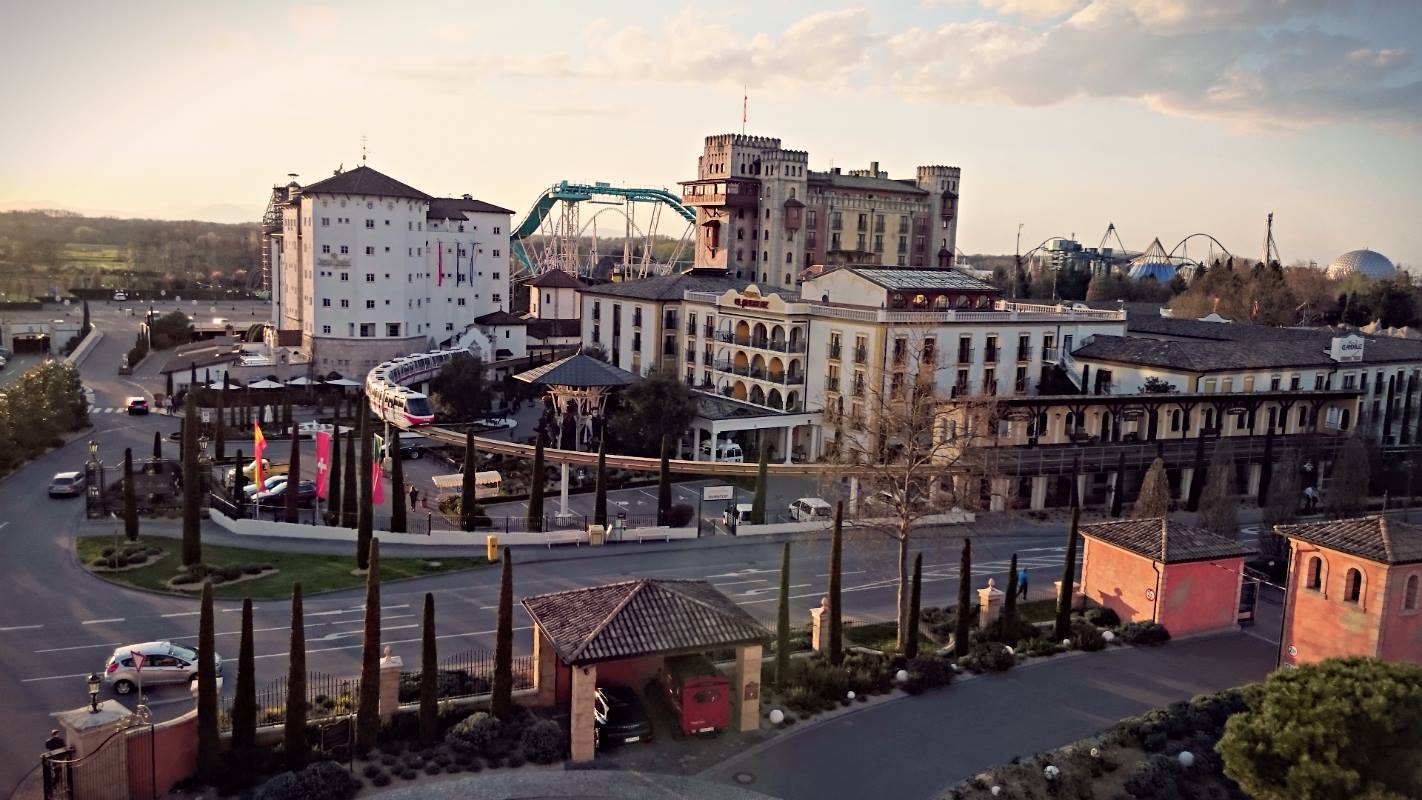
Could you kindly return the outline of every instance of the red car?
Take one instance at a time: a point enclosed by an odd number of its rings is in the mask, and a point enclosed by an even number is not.
[[[679,726],[684,734],[716,733],[729,728],[731,717],[731,685],[729,679],[722,675],[708,659],[699,655],[668,657],[662,673],[662,682],[666,696],[676,713]]]

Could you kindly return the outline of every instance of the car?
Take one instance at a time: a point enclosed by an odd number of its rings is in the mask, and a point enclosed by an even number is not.
[[[833,517],[833,507],[824,499],[817,497],[801,497],[789,505],[789,515],[795,522],[820,522],[827,521]]]
[[[135,396],[127,398],[126,403],[126,410],[129,415],[146,415],[150,413],[150,407],[146,398]]]
[[[53,497],[70,497],[81,496],[84,492],[86,485],[86,478],[83,473],[76,471],[59,472],[53,476],[48,487],[48,496]]]
[[[283,481],[277,485],[257,494],[251,499],[256,503],[262,506],[271,507],[284,505],[287,492],[290,486],[290,481]],[[302,507],[310,507],[316,496],[316,484],[312,481],[299,481],[297,487],[297,497],[298,505]]]
[[[115,301],[125,301],[129,298],[126,293],[122,291],[116,291],[111,298]]]
[[[8,360],[4,357],[0,355],[0,370],[2,370],[8,365]]]
[[[282,463],[273,463],[264,458],[261,465],[262,469],[263,481],[272,476],[285,476],[289,470],[289,465]],[[256,461],[251,461],[244,467],[243,472],[249,483],[255,478]],[[227,470],[226,479],[229,484],[235,481],[235,468]]]
[[[261,486],[250,482],[244,484],[243,489],[245,497],[250,501],[259,491],[264,492],[274,489],[278,486],[287,482],[288,476],[283,474],[265,478]]]
[[[186,684],[196,679],[199,666],[198,652],[185,646],[166,641],[157,641],[117,647],[105,665],[104,681],[112,685],[116,694],[127,695],[136,690],[140,683],[146,685]],[[211,655],[217,676],[222,675],[222,658],[215,652]],[[143,655],[141,667],[135,660],[138,654]]]
[[[424,453],[424,447],[418,444],[410,443],[402,443],[399,450],[400,456],[402,460],[416,460],[422,458]]]
[[[651,741],[653,734],[652,724],[645,705],[637,692],[629,686],[610,684],[597,687],[594,699],[595,746],[600,748],[630,743]]]

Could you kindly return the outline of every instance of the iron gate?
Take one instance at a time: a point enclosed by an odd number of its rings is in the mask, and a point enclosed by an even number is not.
[[[41,767],[45,800],[107,800],[111,798],[129,798],[133,800],[157,800],[156,773],[153,724],[139,723],[115,731],[91,753],[75,759],[72,748],[53,751],[41,755]]]

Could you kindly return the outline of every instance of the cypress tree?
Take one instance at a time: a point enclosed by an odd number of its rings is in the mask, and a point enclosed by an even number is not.
[[[184,565],[201,564],[201,525],[200,514],[202,486],[198,466],[197,430],[198,426],[196,396],[190,392],[189,402],[185,404],[185,414],[183,427],[182,480],[183,507],[182,512],[182,561]]]
[[[396,428],[393,437],[394,441],[386,446],[392,460],[392,467],[390,485],[390,493],[392,498],[391,511],[391,531],[402,533],[407,531],[408,527],[407,522],[405,485],[398,433]]]
[[[340,527],[352,528],[356,527],[356,510],[358,503],[356,455],[357,448],[356,431],[348,431],[343,478],[343,488],[341,496]]]
[[[467,532],[475,530],[477,522],[477,452],[472,429],[466,429],[464,460],[462,474],[460,505],[460,517],[461,529]]]
[[[213,588],[211,582],[204,582],[201,598],[198,642],[197,649],[199,663],[197,677],[198,747],[197,774],[203,779],[210,782],[216,778],[221,759],[218,720],[218,701],[215,664],[213,659],[215,651],[215,640],[213,598]]]
[[[837,666],[842,663],[843,655],[842,624],[842,577],[843,555],[843,500],[836,502],[830,559],[828,596],[829,600],[828,641],[828,658],[830,663]]]
[[[922,553],[916,553],[915,558],[912,579],[908,630],[905,642],[904,657],[911,659],[916,658],[918,654],[922,569]]]
[[[438,670],[434,596],[427,592],[424,597],[422,640],[419,721],[421,743],[427,747],[432,746],[438,738]]]
[[[329,524],[339,525],[342,502],[341,436],[339,432],[339,425],[335,424],[333,428],[327,485],[327,520]]]
[[[163,456],[162,451],[162,436],[160,431],[155,431],[153,437],[153,448],[152,457],[156,460],[162,460]]]
[[[1068,535],[1061,587],[1058,594],[1057,601],[1054,636],[1058,640],[1068,638],[1070,634],[1070,619],[1075,580],[1075,564],[1077,548],[1079,517],[1079,509],[1073,509]]]
[[[1014,646],[1017,640],[1018,623],[1017,595],[1019,590],[1017,560],[1017,555],[1015,552],[1011,555],[1003,618],[1001,625],[1001,639],[1003,643]]]
[[[1131,516],[1138,519],[1145,518],[1163,517],[1168,514],[1170,501],[1170,488],[1164,458],[1158,457],[1153,460],[1142,481],[1141,489],[1133,506]]]
[[[659,479],[658,488],[657,525],[662,526],[667,525],[672,501],[672,492],[669,463],[670,447],[670,441],[668,435],[662,434],[660,445]]]
[[[502,568],[496,634],[495,667],[492,686],[491,711],[496,718],[506,721],[511,717],[512,703],[513,586],[511,550],[505,546],[502,555]]]
[[[766,441],[766,437],[763,433],[759,438],[758,448],[759,452],[758,468],[751,512],[751,523],[756,524],[765,524],[766,499],[768,480],[768,457],[769,449]]]
[[[242,758],[247,758],[255,747],[256,728],[255,661],[253,634],[253,608],[251,598],[243,600],[239,654],[235,692],[232,709],[232,750]]]
[[[537,438],[529,485],[529,498],[526,519],[526,526],[529,531],[542,531],[544,520],[544,451],[543,436],[540,431]]]
[[[1264,452],[1261,467],[1257,496],[1257,506],[1261,508],[1267,507],[1272,480],[1273,470],[1274,427],[1270,426],[1266,431]]]
[[[300,439],[294,427],[292,431],[288,478],[286,489],[283,493],[285,519],[293,522],[298,519],[298,509],[300,474]]]
[[[374,462],[372,436],[368,426],[369,413],[361,413],[359,429],[360,441],[360,456],[359,473],[360,491],[357,521],[357,569],[362,570],[368,569],[373,535],[373,481],[372,466]]]
[[[288,677],[284,727],[284,749],[289,769],[300,769],[305,763],[308,749],[307,736],[307,715],[308,711],[306,658],[304,632],[304,615],[301,582],[293,583]]]
[[[134,483],[133,457],[131,448],[125,448],[123,467],[123,507],[125,534],[128,540],[136,541],[139,534],[139,522],[136,504],[136,496]]]
[[[87,336],[92,327],[91,322],[90,308],[87,300],[84,300],[82,306],[82,319],[80,335],[82,337]]]
[[[380,678],[379,674],[381,621],[380,604],[379,551],[378,539],[371,538],[367,558],[368,565],[364,621],[361,677],[356,718],[356,748],[359,753],[366,753],[374,746],[379,726],[379,712]]]
[[[237,510],[239,517],[245,517],[244,509],[245,503],[245,492],[246,478],[244,470],[246,463],[243,451],[239,449],[237,453],[237,464],[234,470],[234,476],[232,490],[232,500]]]
[[[165,396],[170,399],[173,397],[174,391],[174,386],[173,377],[171,372],[167,372],[165,375]]]
[[[971,540],[966,538],[962,549],[956,615],[955,643],[953,657],[957,662],[968,652],[971,635]]]
[[[1204,453],[1204,429],[1197,431],[1195,456],[1193,465],[1191,485],[1187,497],[1186,510],[1194,512],[1198,510],[1207,475],[1206,464]]]
[[[778,603],[778,610],[776,636],[775,674],[777,687],[786,687],[789,676],[790,618],[789,597],[790,543],[786,542],[783,547]]]
[[[1125,452],[1121,451],[1119,455],[1115,481],[1113,486],[1110,512],[1112,517],[1117,518],[1121,517],[1125,482]]]
[[[215,413],[214,447],[216,460],[221,461],[225,459],[225,442],[226,420],[225,408],[226,386],[226,376],[224,373],[224,387],[217,394]]]
[[[593,518],[593,524],[602,525],[605,529],[608,523],[607,506],[606,442],[606,437],[604,433],[599,442],[597,468],[595,480],[595,498]]]

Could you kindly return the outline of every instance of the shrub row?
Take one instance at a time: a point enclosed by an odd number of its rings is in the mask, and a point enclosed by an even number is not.
[[[203,564],[188,565],[181,568],[173,579],[173,583],[184,584],[198,583],[207,580],[215,584],[236,580],[244,575],[256,575],[275,568],[272,564],[251,563],[239,565],[228,565],[219,567]]]

